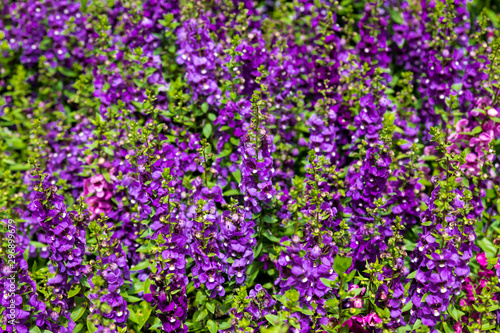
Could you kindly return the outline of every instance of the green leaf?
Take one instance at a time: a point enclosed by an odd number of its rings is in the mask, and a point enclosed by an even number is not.
[[[209,320],[207,324],[208,328],[211,333],[216,333],[218,330],[218,326],[217,322],[213,321],[214,320]]]
[[[273,224],[279,221],[274,217],[270,215],[265,215],[267,216],[264,216],[263,220],[268,223]]]
[[[396,331],[399,333],[406,333],[407,331],[411,331],[411,327],[407,325],[408,326],[403,326],[399,327]]]
[[[220,154],[216,156],[216,158],[220,158],[225,157],[231,154],[232,150],[230,149],[224,149]]]
[[[389,13],[391,18],[395,23],[399,24],[403,24],[404,21],[402,16],[401,13],[395,10],[391,9],[389,9]]]
[[[448,324],[446,323],[448,322],[442,321],[442,324],[444,328],[446,333],[454,333],[454,330],[450,328]]]
[[[232,326],[231,321],[231,319],[229,319],[225,322],[219,323],[219,328],[220,330],[224,330],[228,329]]]
[[[96,112],[94,121],[94,125],[97,126],[101,124],[105,124],[105,122],[102,116],[99,112]],[[94,131],[95,133],[95,130]]]
[[[349,272],[349,275],[345,278],[345,282],[350,282],[355,276],[357,271],[356,270],[352,270],[350,274]]]
[[[131,101],[131,102],[137,109],[142,110],[143,108],[143,103],[136,101]]]
[[[150,266],[149,260],[146,260],[134,266],[129,270],[133,271],[137,271],[142,270]]]
[[[74,78],[78,76],[78,74],[69,69],[65,67],[60,66],[58,69],[60,73],[68,77],[70,77]]]
[[[133,321],[131,322],[138,323],[139,321],[139,320],[135,312],[132,307],[129,307],[129,312],[130,312],[129,316],[129,320]]]
[[[415,330],[422,326],[422,323],[420,319],[417,319],[412,328],[412,330]]]
[[[409,289],[411,285],[411,281],[409,281],[409,282],[405,284],[404,288],[405,292],[405,294],[408,294]]]
[[[257,246],[253,250],[254,254],[254,258],[257,258],[261,251],[262,251],[263,247],[263,243],[261,242],[259,242]]]
[[[200,322],[201,321],[208,315],[208,311],[205,309],[201,310],[198,314],[198,315],[195,320],[196,322]]]
[[[207,299],[207,295],[200,291],[199,290],[196,296],[196,300],[195,298],[196,303],[204,303],[204,300]]]
[[[402,312],[405,312],[409,310],[413,307],[413,305],[412,301],[410,301],[402,308]]]
[[[153,330],[153,331],[157,331],[157,330],[162,328],[162,323],[160,319],[159,318],[155,318],[154,321],[153,325],[150,327],[150,331]]]
[[[230,140],[231,143],[236,146],[239,146],[240,142],[241,141],[233,137],[231,137]]]
[[[206,113],[207,112],[209,107],[208,103],[204,102],[201,106],[201,108],[203,112],[204,113]]]
[[[454,321],[458,321],[458,315],[456,310],[453,306],[452,308],[448,308],[447,311],[453,318],[454,319],[456,320]]]
[[[405,247],[407,251],[413,251],[415,249],[416,245],[416,243],[414,243],[407,239],[404,239]]]
[[[269,314],[265,315],[265,317],[270,324],[274,326],[279,320],[279,317],[275,315],[274,315]]]
[[[114,156],[114,152],[112,148],[108,146],[105,146],[103,147],[104,153],[105,151],[108,155],[113,156]]]
[[[215,305],[212,303],[206,303],[206,307],[213,315],[215,311]]]
[[[336,285],[335,284],[334,280],[332,280],[324,278],[320,278],[321,282],[326,286],[330,288],[332,288]]]
[[[78,333],[83,329],[84,325],[81,323],[80,323],[76,325],[74,329],[73,333]]]
[[[146,71],[144,71],[146,76],[151,76],[157,69],[153,67],[148,67],[148,68],[144,70]]]
[[[151,315],[152,309],[151,305],[146,301],[144,301],[140,303],[140,307],[136,312],[136,316],[138,320],[139,331],[140,331]]]
[[[348,299],[358,296],[363,290],[363,288],[355,288],[348,292],[348,296],[345,298]]]
[[[416,270],[414,271],[407,276],[408,279],[412,279],[415,278],[418,271]]]
[[[137,297],[130,295],[129,295],[126,293],[121,293],[122,297],[129,303],[134,303],[138,302],[142,300],[142,298]]]
[[[159,23],[166,27],[170,25],[173,20],[173,14],[171,13],[167,14],[163,14],[164,20],[160,20]]]
[[[144,282],[138,281],[133,284],[133,290],[128,293],[136,294],[143,291],[144,289]]]
[[[68,293],[68,298],[72,298],[73,297],[79,293],[81,289],[81,286],[79,285],[77,285],[75,289],[70,290]]]
[[[492,241],[487,238],[483,237],[477,241],[477,243],[482,250],[485,251],[487,257],[495,257],[496,255],[497,248],[496,247],[492,242]]]
[[[279,243],[280,239],[276,237],[273,235],[272,234],[269,230],[265,230],[263,233],[264,236],[273,242]]]
[[[462,89],[463,83],[456,83],[452,85],[452,89],[456,91],[457,92],[458,92]]]
[[[340,275],[346,272],[351,266],[352,262],[352,258],[350,257],[341,257],[338,255],[337,255],[334,260],[334,269],[336,273]]]
[[[285,292],[285,296],[290,302],[294,303],[298,301],[300,297],[300,296],[299,292],[295,289],[291,289]]]
[[[90,145],[89,143],[87,146],[89,150],[93,150],[93,149],[97,148],[98,144],[98,141],[97,140],[93,141]],[[96,159],[96,161],[95,164],[97,161]]]
[[[326,304],[332,309],[337,309],[340,302],[337,298],[332,298],[334,299],[330,299],[326,301]]]
[[[26,145],[22,139],[16,137],[12,137],[8,142],[9,146],[11,146],[15,149],[22,150],[26,147]]]
[[[495,305],[491,305],[488,309],[488,310],[491,314],[492,312],[497,310],[500,309],[500,304],[493,304]]]
[[[305,306],[304,307],[298,310],[300,312],[308,316],[312,316],[313,314],[313,312]]]
[[[31,328],[29,332],[32,333],[41,333],[40,329],[36,326],[32,327],[34,328]]]
[[[482,328],[483,331],[487,331],[493,329],[496,325],[489,323],[485,323],[487,324],[483,324],[481,328]],[[454,332],[453,330],[452,332]]]
[[[235,179],[238,184],[241,183],[241,172],[238,168],[236,171],[232,172],[233,175]]]
[[[71,314],[71,319],[76,322],[84,313],[86,309],[86,305],[83,305],[86,303],[81,303],[83,304],[79,306],[74,309]]]
[[[225,196],[239,195],[242,193],[237,189],[232,189],[227,191],[226,191],[222,194]]]
[[[385,314],[384,310],[376,306],[375,305],[375,309],[376,313],[380,316],[378,317],[384,318],[386,317]]]
[[[274,298],[283,304],[285,304],[287,301],[286,297],[283,295],[273,295],[273,299]]]
[[[141,253],[145,253],[149,252],[151,248],[149,244],[144,244],[146,245],[143,245],[136,250],[136,252]]]
[[[26,247],[26,248],[23,255],[24,259],[24,260],[28,261],[29,255],[29,247]]]
[[[94,324],[90,318],[87,318],[87,327],[89,332],[92,333],[96,332],[97,330],[96,326]]]
[[[9,168],[10,170],[15,171],[25,171],[31,169],[31,166],[29,164],[15,163],[17,164],[10,165]]]
[[[471,133],[473,135],[480,133],[483,131],[481,126],[478,126],[474,128]]]
[[[150,287],[151,285],[151,281],[149,277],[145,280],[144,285],[144,294],[148,294],[151,293]]]
[[[497,13],[489,8],[485,8],[485,10],[486,14],[491,21],[494,27],[497,28],[498,28],[498,17]]]
[[[212,133],[212,125],[211,123],[207,123],[203,128],[203,133],[206,138],[210,137],[210,136]]]
[[[88,0],[80,0],[82,11],[85,13],[86,12]]]
[[[109,176],[109,171],[107,169],[103,169],[102,174],[105,179],[108,183],[111,183],[110,174]]]

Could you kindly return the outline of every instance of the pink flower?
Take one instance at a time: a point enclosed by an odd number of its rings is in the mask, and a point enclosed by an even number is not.
[[[83,194],[86,199],[89,209],[91,213],[91,219],[93,219],[98,215],[102,213],[107,214],[112,210],[112,206],[109,200],[113,196],[112,189],[112,185],[108,183],[105,179],[103,175],[98,174],[84,181],[84,190]],[[89,197],[87,196],[92,195]]]
[[[359,298],[353,298],[351,301],[351,302],[353,306],[353,307],[358,309],[363,307],[363,300]]]
[[[479,116],[480,112],[478,110],[474,109],[470,112],[471,114],[471,115],[476,117]]]
[[[356,289],[361,288],[358,285],[354,284],[350,286],[348,290],[348,292],[349,292]],[[359,295],[364,295],[366,289],[367,288],[363,287]]]
[[[498,115],[498,111],[495,109],[492,108],[488,110],[487,113],[490,117],[496,117]]]
[[[485,143],[489,143],[492,139],[491,135],[488,133],[484,133],[484,132],[480,134],[479,137],[480,140]]]
[[[378,325],[380,323],[382,323],[382,321],[375,312],[372,311],[371,313],[367,315],[364,319],[365,324],[369,326],[374,327]]]
[[[104,178],[104,176],[99,174],[92,177],[84,181],[84,191],[83,196],[87,196],[90,194],[95,194],[99,198],[106,200],[110,199],[112,195],[111,191],[112,187]]]
[[[476,258],[479,264],[484,268],[488,265],[487,260],[485,253],[486,252],[481,252],[483,253],[478,253],[476,256]]]
[[[353,284],[349,287],[348,292],[353,290],[359,288],[359,286],[355,284]]]
[[[469,121],[466,119],[460,119],[455,126],[456,131],[460,133],[461,132],[467,132],[466,126],[468,125]]]
[[[349,328],[349,332],[358,333],[364,332],[367,331],[363,328],[365,325],[365,318],[356,316],[353,316],[342,324],[343,327],[347,326]]]
[[[466,157],[466,161],[469,163],[472,163],[476,161],[477,157],[477,155],[473,153],[469,153]]]
[[[91,215],[91,219],[93,219],[98,215],[102,213],[106,214],[110,212],[112,208],[111,204],[108,201],[102,200],[95,196],[91,197],[87,199],[88,208],[92,214]]]
[[[465,170],[469,170],[469,171],[474,174],[478,174],[480,171],[480,166],[481,168],[480,162],[477,155],[476,154],[471,152],[466,157],[466,163],[461,167]],[[475,137],[474,139],[478,140]]]

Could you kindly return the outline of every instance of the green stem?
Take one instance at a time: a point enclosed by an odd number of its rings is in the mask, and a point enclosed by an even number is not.
[[[101,275],[103,271],[104,273],[104,268],[102,262],[102,258],[103,260],[102,255],[100,249],[100,243],[98,239],[98,235],[96,235],[97,245],[98,254],[100,259],[100,263],[101,273]]]
[[[170,204],[170,193],[168,193],[167,200],[168,207],[169,211],[169,217],[168,226],[169,234],[173,233],[172,232],[171,227],[171,222],[172,210]]]
[[[342,331],[342,311],[342,299],[339,295],[339,324],[340,326],[338,330],[339,333]],[[340,289],[339,293],[340,295],[340,291],[342,291],[343,287],[343,283],[342,278],[339,273],[340,281]]]

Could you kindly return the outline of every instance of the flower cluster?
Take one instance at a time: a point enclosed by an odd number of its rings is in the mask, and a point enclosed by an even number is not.
[[[500,328],[500,140],[500,36],[496,3],[481,0],[371,1],[144,0],[96,1],[58,0],[4,0],[0,10],[0,220],[15,220],[15,235],[0,238],[0,333],[159,332],[417,332],[497,332]]]

